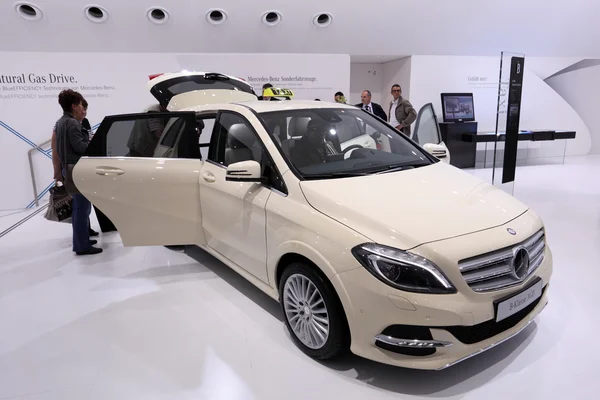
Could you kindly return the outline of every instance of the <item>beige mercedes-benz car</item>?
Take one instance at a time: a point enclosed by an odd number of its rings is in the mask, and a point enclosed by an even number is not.
[[[350,105],[313,101],[258,101],[248,83],[220,74],[189,73],[164,75],[150,81],[151,91],[168,112],[106,116],[74,173],[77,187],[114,224],[126,246],[197,245],[229,266],[280,303],[285,322],[295,343],[310,357],[329,359],[349,350],[358,355],[387,364],[420,369],[443,369],[488,349],[520,333],[545,308],[553,261],[542,221],[532,210],[501,190],[440,160],[449,159],[430,104],[421,109],[414,131],[422,146],[376,117]]]

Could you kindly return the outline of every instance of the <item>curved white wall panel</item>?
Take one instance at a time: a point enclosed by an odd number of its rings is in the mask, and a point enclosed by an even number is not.
[[[596,154],[600,154],[600,65],[590,65],[589,67],[578,69],[551,77],[546,81],[555,91],[561,95],[572,108],[579,114],[591,133],[591,140],[590,153]]]
[[[525,73],[523,85],[522,104],[520,124],[521,129],[527,129],[538,130],[542,129],[565,130],[576,130],[576,140],[567,140],[567,155],[584,155],[590,153],[591,143],[590,130],[576,110],[558,93],[544,81],[528,68],[527,58],[525,64]],[[534,150],[536,156],[543,156],[543,147],[550,147],[551,143],[541,143],[540,149]]]
[[[534,72],[538,77],[544,80],[558,72],[584,59],[583,58],[569,57],[526,57],[526,62],[527,68]]]

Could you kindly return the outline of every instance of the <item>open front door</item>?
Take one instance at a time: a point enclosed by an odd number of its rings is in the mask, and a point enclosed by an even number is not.
[[[428,103],[419,110],[414,129],[411,138],[422,146],[428,152],[446,163],[450,163],[450,154],[448,149],[442,139],[440,130],[437,118],[432,104]]]
[[[113,222],[126,246],[205,244],[202,228],[199,191],[199,173],[202,163],[199,150],[195,114],[191,112],[165,112],[110,116],[105,118],[93,138],[84,157],[75,166],[73,174],[75,184],[82,194],[87,198]]]

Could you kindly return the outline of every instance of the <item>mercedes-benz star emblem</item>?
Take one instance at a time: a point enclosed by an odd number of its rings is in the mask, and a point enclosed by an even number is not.
[[[514,229],[510,228],[507,228],[508,233],[512,235],[516,235],[517,233]]]
[[[520,248],[515,249],[514,255],[512,261],[512,272],[515,277],[520,280],[524,278],[527,274],[529,268],[530,260],[529,253],[527,249],[523,247],[518,247]]]

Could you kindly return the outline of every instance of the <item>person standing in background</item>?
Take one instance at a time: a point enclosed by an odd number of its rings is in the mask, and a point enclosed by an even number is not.
[[[267,83],[262,86],[263,94],[260,96],[258,96],[258,100],[271,101],[280,101],[280,99],[270,96],[264,96],[264,93],[265,89],[272,88],[273,88],[273,85],[271,83]]]
[[[346,104],[346,100],[344,95],[343,92],[339,91],[335,93],[334,98],[334,102],[339,103]]]
[[[391,93],[394,99],[391,101],[389,111],[390,118],[389,123],[397,129],[410,137],[411,131],[411,125],[416,119],[417,115],[416,111],[410,102],[402,97],[402,92],[400,84],[394,84],[391,89]]]
[[[149,118],[136,120],[133,127],[130,135],[128,139],[127,146],[130,150],[126,156],[131,157],[153,157],[160,138],[166,125],[166,122],[164,118]],[[167,108],[160,104],[154,104],[144,110],[145,113],[162,113],[167,112]]]
[[[82,121],[81,120],[82,128],[82,129],[85,135],[86,133],[90,142],[93,137],[93,134],[91,125],[88,119],[84,117]],[[85,106],[86,113],[87,115],[87,106]]]
[[[387,121],[387,116],[382,107],[378,104],[371,101],[372,93],[368,90],[364,90],[361,95],[361,103],[357,104],[356,106],[370,113],[371,113],[385,121]]]
[[[56,125],[58,122],[54,125],[51,143],[52,153],[52,159],[54,174],[53,180],[63,183],[64,179],[62,173],[62,168],[59,154],[57,150],[56,141]],[[82,132],[88,137],[88,143],[91,139],[92,132],[90,124],[86,117],[87,115],[88,103],[84,98],[81,103],[83,107],[83,112],[80,117],[82,118],[80,122],[82,126]],[[94,237],[100,234],[91,228],[91,223],[88,216],[89,233],[90,237]]]
[[[62,116],[56,123],[56,148],[62,167],[62,176],[67,177],[69,165],[75,165],[85,153],[89,143],[89,137],[83,132],[81,123],[86,113],[83,103],[85,98],[79,93],[69,89],[61,91],[58,100],[63,112]],[[89,229],[89,216],[91,212],[91,203],[81,194],[72,194],[72,207],[73,251],[78,255],[90,255],[102,253],[102,249],[92,246],[98,242],[90,240]]]

